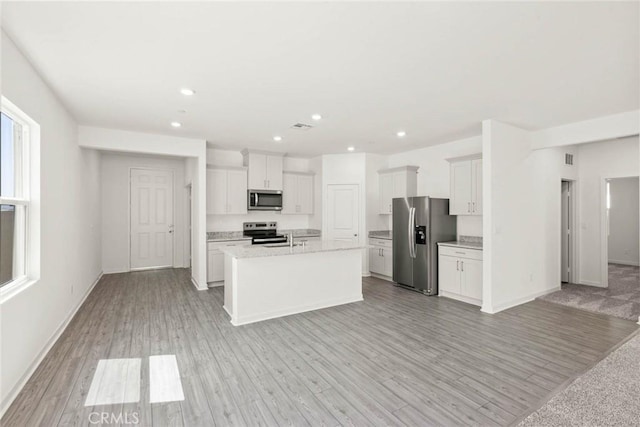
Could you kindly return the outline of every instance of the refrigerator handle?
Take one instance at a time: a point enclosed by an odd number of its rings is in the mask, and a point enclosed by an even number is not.
[[[408,231],[409,253],[411,258],[416,258],[415,249],[415,207],[411,207],[409,212]]]

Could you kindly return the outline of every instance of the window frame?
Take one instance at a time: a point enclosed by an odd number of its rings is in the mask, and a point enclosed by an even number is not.
[[[20,206],[24,209],[20,225],[23,229],[22,247],[14,248],[13,268],[19,270],[19,274],[10,281],[0,286],[0,303],[33,284],[39,280],[40,268],[40,248],[39,237],[40,233],[39,212],[39,180],[40,174],[39,165],[40,127],[36,122],[6,98],[2,96],[0,100],[0,111],[14,122],[14,137],[19,136],[19,148],[21,157],[17,163],[15,173],[17,186],[20,191],[12,197],[0,197],[0,204]]]

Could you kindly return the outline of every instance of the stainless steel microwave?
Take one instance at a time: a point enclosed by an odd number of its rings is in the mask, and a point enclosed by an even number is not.
[[[247,210],[278,211],[282,210],[282,204],[283,198],[281,190],[250,190],[248,192]]]

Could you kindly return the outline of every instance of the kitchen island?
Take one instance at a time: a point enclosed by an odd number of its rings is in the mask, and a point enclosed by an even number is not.
[[[231,317],[231,323],[236,326],[312,310],[354,302],[362,300],[362,252],[365,247],[359,243],[329,240],[309,242],[295,247],[270,245],[232,246],[220,249],[225,255],[224,308]]]

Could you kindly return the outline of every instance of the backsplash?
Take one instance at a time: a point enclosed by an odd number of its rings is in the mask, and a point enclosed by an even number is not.
[[[459,242],[466,243],[471,243],[483,245],[483,237],[481,236],[473,236],[459,235],[458,240]]]
[[[239,231],[243,229],[243,222],[274,221],[278,223],[278,229],[305,229],[309,228],[309,215],[285,215],[275,212],[258,212],[254,211],[243,215],[207,215],[207,231]]]

